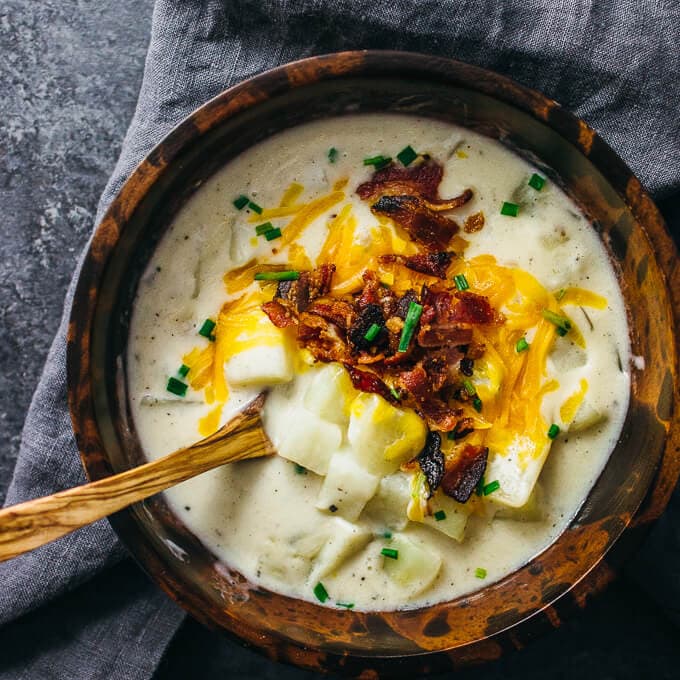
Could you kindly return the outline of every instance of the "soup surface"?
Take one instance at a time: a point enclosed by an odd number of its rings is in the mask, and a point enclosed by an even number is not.
[[[144,453],[152,460],[212,433],[263,389],[270,387],[263,416],[266,431],[281,455],[217,469],[166,491],[168,503],[187,526],[220,559],[260,585],[294,597],[365,610],[408,608],[458,597],[504,576],[549,545],[573,518],[602,469],[620,433],[628,402],[630,357],[625,310],[616,279],[600,241],[584,216],[553,182],[496,141],[445,123],[418,117],[375,114],[328,119],[285,131],[244,152],[203,184],[175,218],[154,254],[138,288],[129,339],[127,371],[132,413]],[[323,265],[330,274],[317,302],[343,303],[354,320],[350,360],[333,354],[342,321],[325,324],[325,344],[306,327],[310,340],[302,340],[303,315],[292,297],[302,275]],[[401,314],[368,317],[367,289],[401,303]],[[445,247],[436,246],[431,233],[418,232],[417,212],[448,230]],[[409,178],[431,172],[444,175],[414,198]],[[379,357],[400,357],[416,351],[421,358],[387,370]],[[423,365],[430,372],[422,394],[413,383]],[[443,299],[454,323],[436,325]],[[488,311],[487,318],[461,318],[462,308]],[[434,386],[431,367],[436,364],[444,377]],[[443,205],[441,198],[460,197],[456,204]]]

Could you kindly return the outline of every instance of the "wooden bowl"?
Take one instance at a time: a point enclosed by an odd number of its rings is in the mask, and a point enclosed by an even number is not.
[[[269,71],[228,90],[197,110],[176,128],[143,160],[122,188],[96,231],[80,275],[70,323],[68,358],[69,398],[74,429],[87,475],[94,481],[141,462],[142,455],[132,422],[126,392],[125,358],[131,303],[148,258],[179,207],[211,173],[245,149],[280,130],[326,116],[369,111],[414,113],[456,123],[495,138],[537,164],[562,186],[592,220],[616,268],[627,306],[633,353],[643,358],[646,369],[633,372],[630,405],[621,437],[607,465],[573,522],[549,548],[514,573],[465,597],[417,610],[367,613],[329,609],[267,591],[215,559],[158,496],[110,518],[121,539],[151,577],[188,612],[208,626],[226,629],[271,657],[309,668],[373,677],[377,673],[433,672],[497,657],[507,648],[520,647],[544,625],[557,626],[565,613],[580,606],[610,580],[644,528],[663,511],[680,472],[676,333],[678,321],[672,310],[680,308],[680,274],[675,250],[658,210],[629,169],[592,129],[548,98],[489,71],[446,59],[405,52],[344,52],[307,59]]]

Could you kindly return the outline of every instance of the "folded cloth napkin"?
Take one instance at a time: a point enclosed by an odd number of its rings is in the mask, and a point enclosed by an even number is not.
[[[353,48],[402,49],[442,54],[491,68],[550,95],[587,120],[619,152],[657,198],[672,195],[680,186],[680,119],[676,111],[680,95],[680,5],[672,0],[621,0],[595,3],[590,0],[509,0],[502,2],[471,0],[231,0],[157,0],[154,11],[150,44],[138,105],[118,163],[102,197],[97,216],[98,221],[134,166],[168,131],[195,108],[229,86],[260,71],[303,56]],[[149,678],[184,614],[127,562],[119,563],[125,554],[105,520],[0,567],[0,678],[133,679]],[[65,331],[72,290],[67,295],[65,316],[53,345],[26,420],[19,458],[6,501],[9,505],[84,482],[66,408]],[[667,515],[643,558],[654,565],[655,581],[666,585],[662,602],[680,604],[680,504],[676,496],[673,517]],[[637,571],[645,583],[644,564]],[[654,549],[666,556],[655,560]]]

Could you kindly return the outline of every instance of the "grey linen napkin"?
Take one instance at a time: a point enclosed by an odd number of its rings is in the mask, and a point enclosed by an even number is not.
[[[672,0],[624,0],[594,3],[590,0],[509,0],[505,2],[430,0],[234,0],[227,2],[188,0],[157,0],[154,11],[151,38],[138,105],[118,163],[100,201],[97,221],[137,162],[183,117],[225,88],[260,71],[303,56],[353,48],[403,49],[441,54],[489,67],[550,95],[587,120],[619,152],[657,198],[672,196],[680,188],[680,119],[676,110],[680,99],[680,5]],[[0,566],[0,670],[0,678],[131,679],[150,677],[184,615],[129,562],[107,522],[100,522],[41,549]],[[84,482],[65,402],[65,331],[72,290],[67,294],[64,316],[25,422],[20,455],[6,501],[9,505]],[[680,613],[680,499],[676,502],[657,529],[631,573],[647,584],[646,565],[654,564],[656,593],[671,615]]]

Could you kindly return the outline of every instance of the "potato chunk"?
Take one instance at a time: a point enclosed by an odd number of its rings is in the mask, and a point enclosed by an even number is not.
[[[409,476],[402,472],[396,472],[381,479],[376,493],[366,506],[365,512],[388,528],[394,530],[401,530],[405,528],[408,522],[407,509],[411,497]]]
[[[338,452],[332,456],[324,482],[316,502],[316,508],[337,513],[348,520],[353,521],[358,518],[367,502],[375,494],[379,481],[379,477],[370,473],[359,465],[347,452]]]
[[[412,540],[403,534],[395,534],[386,547],[397,551],[397,558],[384,557],[383,567],[386,572],[402,589],[406,596],[413,596],[419,594],[431,585],[438,575],[441,565],[441,556],[437,553]]]
[[[443,493],[439,489],[429,503],[434,514],[424,517],[424,523],[429,526],[443,533],[459,542],[463,541],[468,518],[472,511],[472,503],[461,504],[457,502]]]
[[[354,388],[347,372],[340,364],[333,363],[325,365],[316,371],[314,376],[311,380],[304,395],[304,404],[307,409],[324,419],[346,427],[349,421],[350,405],[359,392]]]
[[[396,408],[376,394],[360,393],[351,403],[348,437],[355,458],[373,474],[386,475],[396,471],[400,465],[418,455],[424,446],[427,430],[424,422],[413,410]]]
[[[328,540],[318,554],[313,564],[309,578],[309,582],[313,584],[328,574],[336,570],[344,562],[362,549],[371,539],[371,533],[356,525],[338,517],[329,521]]]

